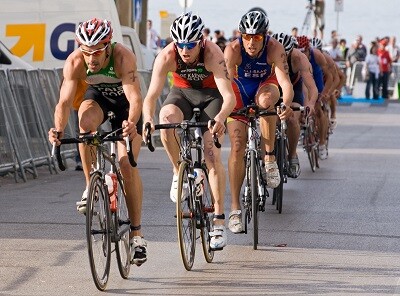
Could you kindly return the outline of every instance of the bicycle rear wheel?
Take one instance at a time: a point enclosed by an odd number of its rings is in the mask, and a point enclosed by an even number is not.
[[[108,281],[110,268],[111,254],[110,212],[109,205],[108,191],[106,190],[104,181],[101,175],[96,173],[91,176],[89,188],[89,194],[87,202],[86,215],[86,233],[89,259],[92,276],[95,284],[99,290],[104,291]]]
[[[186,270],[191,270],[194,262],[196,241],[196,224],[193,195],[192,187],[193,180],[189,177],[190,173],[190,169],[187,162],[182,162],[179,167],[178,180],[178,192],[176,204],[177,226],[179,246],[183,263]]]
[[[126,201],[125,191],[123,187],[118,185],[118,196],[117,194],[118,202],[117,211],[113,215],[114,226],[116,227],[116,231],[115,248],[118,266],[119,271],[122,278],[127,279],[130,272],[131,262],[130,264],[131,259],[129,238],[130,228],[130,221],[127,208]]]
[[[252,205],[252,210],[253,232],[253,249],[255,250],[257,249],[258,241],[258,215],[259,211],[258,188],[258,180],[257,163],[258,161],[257,156],[255,151],[251,151],[250,154],[250,185]]]
[[[202,246],[203,252],[206,262],[211,263],[214,257],[214,251],[210,247],[210,242],[211,238],[209,234],[212,231],[214,207],[214,198],[210,186],[208,176],[208,171],[204,164],[202,168],[205,177],[204,182],[203,194],[200,201],[201,225],[200,223],[201,233],[200,231],[201,236]]]

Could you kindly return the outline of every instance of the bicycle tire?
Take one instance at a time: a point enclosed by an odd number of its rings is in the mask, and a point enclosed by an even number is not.
[[[101,175],[96,173],[91,176],[90,181],[86,211],[86,233],[89,259],[90,267],[93,279],[96,286],[99,290],[104,291],[106,288],[109,277],[111,257],[111,251],[110,214],[108,192],[104,180]]]
[[[312,129],[309,125],[304,132],[304,150],[306,151],[310,165],[312,172],[316,172],[316,156],[315,152],[316,148],[315,139],[312,133]]]
[[[112,213],[114,223],[116,240],[115,238],[115,249],[118,267],[120,275],[123,279],[127,279],[129,275],[130,271],[131,263],[131,254],[129,232],[130,234],[130,221],[126,201],[125,191],[119,182],[117,198],[118,199],[117,210],[116,212]]]
[[[276,208],[280,214],[282,211],[283,189],[285,164],[285,151],[286,147],[285,138],[281,137],[280,136],[277,140],[277,144],[276,159],[279,171],[280,177],[281,180],[279,185],[275,188],[274,189],[273,193],[276,204]]]
[[[182,261],[186,270],[190,271],[194,263],[196,240],[196,224],[194,207],[193,188],[192,184],[193,180],[189,177],[190,173],[190,169],[187,162],[182,162],[179,167],[178,180],[178,192],[176,204],[177,227],[178,239]],[[183,196],[183,191],[186,191],[187,196]],[[186,186],[186,189],[183,187]]]
[[[258,184],[257,163],[258,161],[257,156],[255,151],[251,151],[250,154],[250,180],[251,196],[252,208],[251,206],[252,212],[253,235],[253,249],[255,250],[257,249],[258,241],[258,216],[259,210],[258,212],[259,207],[258,194]]]
[[[213,223],[214,203],[214,199],[209,182],[208,171],[204,163],[202,169],[205,177],[204,182],[203,194],[200,200],[200,204],[199,208],[201,217],[200,230],[202,246],[203,252],[206,262],[211,263],[214,257],[214,251],[210,248],[210,244],[211,238],[209,234],[213,229]]]
[[[251,222],[252,214],[252,204],[251,197],[250,170],[250,162],[249,158],[250,156],[249,152],[247,152],[246,157],[246,161],[245,166],[246,164],[245,185],[245,189],[243,194],[243,198],[244,220],[244,233],[247,234],[248,230],[248,226]]]

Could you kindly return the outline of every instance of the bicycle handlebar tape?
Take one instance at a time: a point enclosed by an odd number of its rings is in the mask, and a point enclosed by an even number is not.
[[[149,122],[148,121],[145,125],[146,135],[146,143],[145,143],[150,151],[153,152],[155,151],[155,149],[152,143],[152,139],[150,131],[151,131],[151,126]]]
[[[61,171],[65,171],[66,169],[65,164],[64,166],[63,161],[61,155],[61,145],[55,147],[55,153],[58,164],[58,166]]]
[[[126,154],[128,154],[128,158],[130,163],[132,167],[136,167],[137,165],[137,164],[134,159],[133,153],[132,150],[134,149],[130,149],[130,151]],[[130,141],[130,146],[132,146],[132,141]]]

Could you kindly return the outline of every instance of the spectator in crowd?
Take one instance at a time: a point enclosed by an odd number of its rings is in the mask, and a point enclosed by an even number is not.
[[[157,54],[160,48],[161,43],[161,39],[156,30],[152,28],[152,20],[147,20],[147,39],[146,44],[147,48],[148,48],[154,52],[154,54]]]
[[[371,45],[370,51],[366,58],[364,67],[362,72],[365,80],[367,82],[365,91],[365,95],[368,100],[370,97],[370,90],[372,86],[373,99],[379,99],[379,93],[378,82],[380,73],[379,62],[379,58],[377,54],[378,47],[377,43],[373,41]]]
[[[360,61],[364,61],[366,57],[367,53],[367,51],[366,47],[362,42],[362,36],[358,35],[352,45],[351,48],[349,48],[347,56],[347,66],[352,67],[355,62]]]
[[[210,34],[210,29],[208,28],[204,28],[202,32],[203,32],[203,37],[206,41],[207,40],[211,41],[212,39],[211,35]]]
[[[397,63],[399,61],[400,55],[400,49],[398,45],[396,43],[396,38],[395,36],[391,36],[389,40],[389,45],[388,43],[387,50],[388,50],[393,63]]]
[[[349,48],[347,47],[347,43],[346,39],[342,38],[341,40],[340,38],[339,45],[339,49],[341,50],[342,54],[342,59],[345,60],[347,59],[347,55]]]
[[[332,39],[330,48],[328,50],[329,55],[331,56],[334,61],[338,64],[338,62],[343,61],[342,53],[338,45],[339,44],[338,39],[334,38],[335,39]]]
[[[331,40],[336,39],[338,38],[338,34],[336,30],[332,30],[331,33]]]
[[[362,36],[358,35],[352,44],[348,51],[348,53],[346,59],[346,68],[347,66],[346,73],[346,77],[350,77],[351,72],[353,65],[357,62],[364,61],[366,57],[367,53],[367,49],[365,45],[362,42]]]
[[[391,67],[392,61],[389,52],[386,48],[388,44],[388,40],[387,38],[383,38],[379,43],[379,47],[377,53],[379,60],[380,73],[379,80],[379,85],[381,88],[382,93],[382,97],[385,99],[389,99],[388,88],[389,76],[391,72]]]
[[[216,43],[218,42],[216,41],[220,41],[222,40],[226,42],[226,38],[224,36],[224,32],[220,30],[215,30],[214,33],[214,37],[212,39],[213,42]]]
[[[238,29],[234,29],[232,33],[232,35],[229,39],[229,42],[231,42],[235,40],[241,36],[240,31]]]
[[[297,27],[293,27],[291,31],[291,36],[296,37],[298,36],[298,28]]]

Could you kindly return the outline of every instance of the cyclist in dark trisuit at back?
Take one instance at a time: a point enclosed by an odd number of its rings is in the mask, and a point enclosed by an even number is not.
[[[284,47],[286,52],[289,69],[289,75],[293,85],[294,93],[292,107],[308,106],[310,110],[310,114],[313,113],[315,104],[318,97],[318,90],[314,82],[311,65],[307,58],[301,51],[294,47],[294,40],[290,35],[283,33],[275,33],[272,37],[279,41]],[[289,150],[289,166],[288,177],[297,178],[300,174],[300,164],[296,150],[298,141],[300,136],[300,122],[301,112],[294,112],[294,115],[287,121],[288,125],[287,133]],[[305,88],[305,95],[303,95],[303,83]]]

